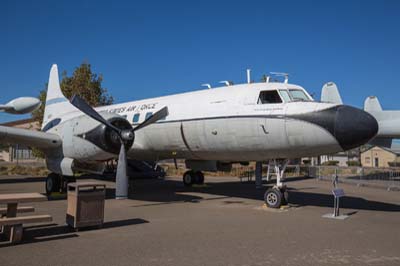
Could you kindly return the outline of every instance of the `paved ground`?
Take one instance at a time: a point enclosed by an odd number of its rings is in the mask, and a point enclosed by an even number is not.
[[[348,196],[343,199],[343,212],[353,214],[346,220],[342,221],[320,218],[324,214],[331,212],[330,182],[307,179],[292,179],[289,183],[292,208],[285,210],[271,210],[261,207],[263,191],[254,189],[254,184],[241,183],[235,178],[207,178],[207,187],[187,189],[182,186],[179,178],[169,178],[165,180],[143,180],[135,182],[135,192],[129,200],[121,201],[112,200],[114,183],[107,183],[109,187],[106,205],[106,222],[103,229],[72,232],[64,225],[66,206],[66,200],[56,200],[34,204],[38,213],[48,213],[54,216],[54,223],[44,226],[26,227],[25,242],[15,246],[0,245],[0,265],[197,265],[400,265],[400,192],[341,184]],[[0,193],[43,191],[43,178],[11,177],[0,177]]]

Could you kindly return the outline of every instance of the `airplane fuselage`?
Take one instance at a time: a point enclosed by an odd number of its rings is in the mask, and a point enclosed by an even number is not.
[[[128,157],[138,160],[158,160],[172,158],[181,158],[197,160],[215,160],[231,162],[262,160],[273,158],[293,158],[338,152],[355,146],[360,140],[351,140],[341,133],[353,127],[356,132],[359,128],[357,123],[347,122],[342,123],[350,113],[376,123],[368,114],[358,109],[346,106],[313,101],[306,91],[297,85],[281,83],[255,83],[237,85],[129,102],[96,108],[98,112],[106,118],[123,116],[134,127],[148,116],[165,106],[168,106],[169,114],[165,119],[143,129],[136,134],[134,143],[128,152]],[[69,146],[63,147],[63,156],[86,160],[104,160],[115,157],[116,153],[104,150],[88,132],[99,126],[97,122],[78,111],[73,111],[59,118],[58,124],[48,130],[48,132],[65,135],[72,140],[62,142]],[[303,91],[309,101],[293,101],[282,95],[284,91],[290,89]],[[281,102],[260,103],[260,93],[264,91],[278,91]],[[367,133],[365,137],[370,137],[371,133]],[[79,127],[74,126],[78,122]]]

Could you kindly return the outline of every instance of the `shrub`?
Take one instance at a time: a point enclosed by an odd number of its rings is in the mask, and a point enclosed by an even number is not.
[[[322,165],[327,166],[337,166],[339,163],[339,161],[333,160],[331,161],[326,161],[322,163]]]
[[[355,160],[350,160],[346,162],[347,164],[347,166],[361,166],[359,161]]]

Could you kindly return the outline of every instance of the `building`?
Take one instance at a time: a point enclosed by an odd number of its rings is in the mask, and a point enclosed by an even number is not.
[[[397,166],[397,162],[398,163],[400,167],[400,150],[396,150],[383,147],[375,146],[373,146],[368,149],[364,150],[361,154],[361,162],[362,166],[367,167],[390,167]]]
[[[30,161],[36,161],[36,158],[32,155],[32,150],[28,147],[20,145],[10,145],[12,146],[4,145],[0,145],[0,160],[10,162],[25,161],[23,162]],[[0,124],[3,126],[13,127],[32,130],[39,130],[40,126],[38,122],[31,118],[27,119],[19,120]]]
[[[353,152],[349,152],[340,152],[336,154],[328,155],[321,155],[320,158],[320,164],[323,164],[330,161],[334,161],[338,162],[337,166],[348,166],[348,161],[358,161],[358,155]]]
[[[359,160],[359,150],[358,148],[347,151],[336,153],[337,154],[322,155],[315,157],[302,158],[302,162],[310,162],[311,165],[322,165],[326,164],[330,162],[336,162],[338,166],[342,166],[343,167],[348,166],[348,162],[358,162]]]

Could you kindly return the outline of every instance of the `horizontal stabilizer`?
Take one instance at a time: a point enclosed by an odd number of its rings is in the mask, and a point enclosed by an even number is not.
[[[326,102],[339,104],[343,104],[343,102],[340,95],[337,87],[335,83],[333,82],[329,82],[325,84],[324,84],[322,88],[321,97],[321,102]]]
[[[377,97],[375,96],[371,96],[367,97],[364,103],[364,110],[368,112],[373,112],[382,111],[382,108]]]

